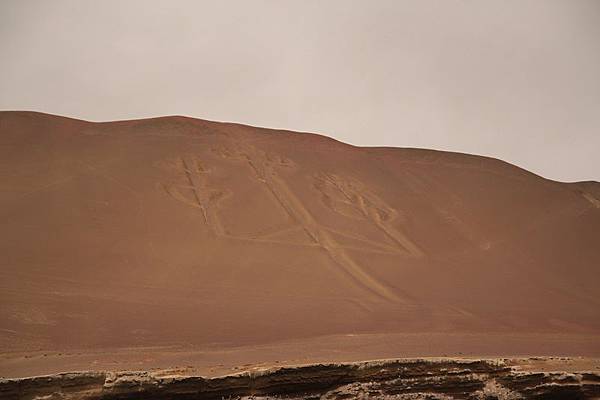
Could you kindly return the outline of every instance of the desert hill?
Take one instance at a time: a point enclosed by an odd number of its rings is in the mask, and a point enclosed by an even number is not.
[[[553,336],[559,353],[572,341],[569,335],[595,337],[600,334],[600,186],[597,182],[563,183],[547,180],[505,162],[485,157],[420,149],[354,147],[317,134],[280,131],[179,117],[96,123],[31,112],[0,112],[0,348],[12,352],[164,346],[228,347],[248,346],[337,335],[395,334],[486,335],[532,335],[531,344]],[[600,354],[599,342],[590,339],[577,352]],[[509,352],[498,339],[496,353]]]

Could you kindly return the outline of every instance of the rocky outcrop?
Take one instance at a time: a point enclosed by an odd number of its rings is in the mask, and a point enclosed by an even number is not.
[[[251,398],[257,399],[296,398],[348,399],[355,398],[408,399],[587,399],[600,398],[600,374],[591,372],[571,373],[554,372],[550,373],[524,372],[509,366],[502,360],[460,360],[442,359],[434,360],[414,359],[340,364],[324,364],[277,368],[212,378],[197,376],[168,375],[158,372],[89,372],[67,373],[38,377],[0,380],[0,399],[176,399],[196,399]]]

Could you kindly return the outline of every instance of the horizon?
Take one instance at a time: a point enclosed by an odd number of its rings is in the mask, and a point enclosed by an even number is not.
[[[351,145],[375,147],[410,147],[483,155],[504,160],[551,180],[568,181],[600,180],[600,158],[595,154],[600,146],[600,113],[596,112],[600,101],[600,51],[600,3],[593,1],[530,1],[516,4],[494,1],[480,3],[421,1],[381,1],[377,3],[333,1],[329,3],[256,1],[252,3],[218,2],[77,2],[65,0],[48,3],[33,1],[4,1],[0,6],[0,49],[4,55],[0,73],[0,110],[29,110],[93,121],[129,120],[175,115],[285,130],[322,133]]]
[[[302,134],[307,134],[323,136],[329,139],[332,139],[346,145],[361,148],[387,148],[424,150],[438,152],[460,154],[470,156],[480,157],[497,160],[506,163],[549,181],[561,183],[568,183],[599,182],[599,180],[592,179],[577,181],[561,181],[545,177],[525,168],[520,165],[508,162],[507,160],[483,154],[469,153],[458,151],[434,149],[428,148],[393,146],[363,145],[357,145],[346,142],[323,132],[318,132],[298,131],[281,128],[273,128],[253,125],[231,121],[227,121],[211,120],[187,115],[175,114],[141,118],[98,121],[88,120],[65,115],[53,114],[31,110],[0,110],[0,112],[31,113],[46,115],[53,117],[64,118],[87,123],[100,124],[106,124],[123,122],[140,121],[165,118],[183,118],[216,123],[230,124],[254,128]]]

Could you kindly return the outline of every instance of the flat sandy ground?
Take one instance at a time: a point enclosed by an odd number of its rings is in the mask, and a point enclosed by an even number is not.
[[[273,366],[356,361],[395,358],[443,357],[462,358],[521,358],[555,355],[555,360],[551,362],[530,360],[518,363],[525,369],[540,370],[551,368],[562,371],[579,370],[600,370],[600,337],[583,335],[488,335],[426,334],[384,334],[331,336],[253,346],[232,347],[227,349],[182,347],[105,349],[66,351],[9,352],[0,355],[0,377],[19,377],[43,375],[69,371],[108,370],[171,370],[190,375],[215,376],[228,374],[256,368],[264,368]]]

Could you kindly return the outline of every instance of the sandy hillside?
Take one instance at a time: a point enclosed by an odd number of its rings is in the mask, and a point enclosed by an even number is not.
[[[546,353],[600,354],[600,280],[600,184],[593,182],[568,184],[549,181],[505,162],[483,157],[418,149],[353,147],[320,135],[271,130],[178,117],[104,123],[92,123],[31,112],[0,112],[0,347],[5,355],[38,351],[89,351],[174,346],[223,351],[233,346],[246,348],[351,335],[384,335],[410,338],[428,352],[422,340],[435,334],[437,346],[456,340],[455,353],[468,346],[468,337],[494,337],[484,352],[501,354],[517,352],[504,337],[531,337],[520,349],[543,345]],[[343,344],[329,346],[331,352],[343,352]],[[391,353],[402,339],[387,346]],[[575,350],[573,337],[583,340]]]

